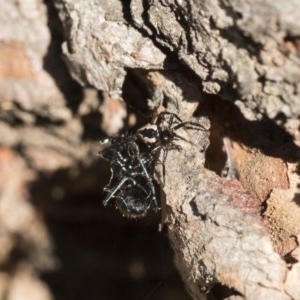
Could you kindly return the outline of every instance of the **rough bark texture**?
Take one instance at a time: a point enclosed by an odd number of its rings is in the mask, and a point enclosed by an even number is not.
[[[101,207],[101,193],[109,173],[106,166],[97,159],[98,141],[104,134],[113,135],[125,127],[139,126],[149,120],[149,116],[162,109],[175,112],[184,120],[199,122],[208,130],[181,132],[191,143],[181,141],[182,151],[168,151],[165,184],[161,186],[162,225],[166,227],[174,252],[176,265],[190,295],[195,299],[300,299],[299,208],[300,108],[300,51],[299,47],[300,25],[300,9],[298,1],[219,0],[181,1],[60,0],[43,2],[39,0],[1,1],[0,5],[0,212],[1,218],[0,299],[21,299],[25,289],[31,291],[30,299],[76,299],[81,296],[77,291],[55,295],[53,286],[63,277],[47,277],[59,264],[57,257],[64,263],[69,257],[68,252],[61,255],[57,249],[76,249],[87,243],[86,232],[79,229],[81,223],[96,222],[89,227],[95,235],[102,230],[97,266],[91,261],[90,266],[96,270],[103,268],[105,275],[94,279],[103,293],[90,291],[85,297],[107,297],[105,287],[109,279],[114,290],[116,273],[111,271],[118,263],[106,244],[122,238],[120,228],[127,228],[129,238],[139,226],[144,237],[149,224],[156,224],[152,219],[129,225]],[[147,269],[133,253],[147,252],[147,248],[139,247],[138,238],[126,246],[132,262],[123,277],[141,278]],[[67,239],[67,222],[74,224],[77,244]],[[131,285],[136,294],[127,295],[129,299],[142,299],[145,294],[137,292],[137,285]],[[159,273],[159,268],[150,262],[149,274]],[[156,172],[157,182],[163,181],[159,163]],[[78,261],[84,271],[86,262],[84,258]],[[223,177],[226,158],[228,177]],[[108,257],[109,267],[99,262]],[[77,288],[79,280],[68,282]],[[91,246],[93,256],[98,248]],[[115,235],[106,234],[114,228]],[[121,299],[115,290],[115,299]]]

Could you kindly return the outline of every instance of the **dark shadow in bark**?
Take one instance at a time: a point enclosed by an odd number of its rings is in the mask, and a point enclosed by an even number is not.
[[[44,58],[44,68],[50,75],[56,83],[58,87],[63,94],[67,102],[67,105],[73,113],[76,113],[77,109],[83,98],[82,88],[71,76],[62,57],[61,47],[64,40],[64,36],[62,23],[58,17],[53,1],[49,0],[44,0],[47,7],[48,13],[48,25],[51,35],[51,40],[48,49],[47,53]]]
[[[210,145],[206,152],[206,167],[214,171],[220,175],[225,165],[226,159],[226,155],[223,148],[223,138],[227,137],[231,140],[236,141],[249,147],[258,149],[266,155],[283,159],[288,162],[297,162],[300,158],[300,148],[294,142],[293,136],[274,122],[278,121],[284,124],[286,121],[284,114],[279,114],[274,121],[265,117],[258,121],[250,121],[245,118],[240,111],[234,104],[230,102],[211,95],[204,95],[204,102],[199,108],[199,114],[208,116],[211,122]],[[299,205],[299,195],[295,195],[294,201]],[[297,174],[300,174],[300,168],[297,168]]]
[[[208,116],[211,121],[211,130],[217,134],[219,139],[224,137],[228,137],[232,140],[239,142],[249,147],[256,148],[266,155],[281,158],[286,161],[293,161],[300,158],[300,148],[294,143],[293,136],[288,133],[284,128],[277,125],[274,120],[271,120],[265,117],[258,121],[251,121],[247,120],[233,103],[220,99],[215,96],[205,95],[203,104],[199,109],[200,114]],[[219,140],[214,143],[223,144]],[[278,118],[283,118],[279,114]]]
[[[296,193],[294,199],[295,203],[299,206],[300,206],[300,192],[299,193]],[[299,177],[300,175],[300,163],[297,164],[296,172],[298,175]],[[300,191],[300,184],[297,185],[297,186],[299,190]]]

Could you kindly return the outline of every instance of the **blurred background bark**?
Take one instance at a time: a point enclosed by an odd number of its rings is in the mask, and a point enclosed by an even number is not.
[[[0,1],[0,264],[0,299],[33,299],[192,299],[300,299],[299,232],[300,202],[299,197],[300,117],[300,47],[300,9],[298,1],[221,0],[184,1],[54,0]],[[102,190],[109,177],[108,166],[97,157],[101,137],[115,134],[124,129],[134,130],[149,121],[158,108],[175,112],[185,120],[194,119],[210,130],[189,133],[193,144],[181,152],[170,151],[166,163],[166,182],[161,192],[162,216],[151,214],[142,220],[126,220],[112,207],[102,208]],[[181,277],[176,273],[172,254]],[[182,279],[189,293],[185,292]],[[158,165],[157,179],[161,171]]]

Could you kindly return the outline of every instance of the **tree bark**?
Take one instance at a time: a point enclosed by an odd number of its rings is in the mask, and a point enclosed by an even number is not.
[[[10,228],[9,217],[3,218],[3,227],[7,236],[22,235],[30,219],[39,224],[38,234],[29,230],[25,239],[41,256],[33,270],[51,268],[55,262],[43,220],[31,208],[30,201],[43,197],[42,206],[47,206],[47,197],[35,188],[49,177],[64,178],[59,186],[51,186],[51,198],[62,199],[70,183],[69,177],[76,177],[78,172],[97,166],[97,142],[101,130],[111,136],[126,126],[137,126],[143,118],[136,110],[153,115],[162,109],[177,113],[184,120],[200,122],[207,130],[189,130],[181,132],[192,143],[181,141],[182,151],[169,151],[165,164],[166,174],[163,186],[161,166],[157,165],[156,176],[161,185],[162,225],[166,226],[175,255],[175,261],[186,287],[193,299],[223,299],[225,294],[228,299],[300,299],[299,226],[300,209],[299,205],[300,107],[299,2],[245,0],[211,1],[152,1],[55,0],[55,10],[51,3],[31,0],[24,3],[0,2],[0,33],[0,80],[0,130],[1,142],[0,167],[3,178],[1,198],[2,203],[13,197],[20,200],[9,204],[11,210],[22,202],[31,212],[25,221]],[[91,172],[89,179],[69,188],[70,196],[88,189],[99,190],[99,183],[103,186],[107,175],[102,165],[99,170]],[[6,264],[13,248],[8,247],[0,261]],[[5,176],[10,164],[17,166],[8,177]],[[228,177],[222,177],[227,158]],[[75,174],[59,177],[64,170]],[[81,216],[80,209],[70,216]],[[17,247],[17,240],[12,238],[12,244]],[[43,248],[38,245],[41,237]],[[5,207],[0,210],[6,216]],[[56,210],[55,214],[64,214]]]

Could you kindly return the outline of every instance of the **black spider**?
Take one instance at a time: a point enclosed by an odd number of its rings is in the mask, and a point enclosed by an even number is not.
[[[175,140],[182,140],[190,142],[183,137],[177,134],[176,131],[181,128],[186,129],[200,129],[205,130],[200,124],[189,122],[183,122],[176,114],[167,112],[160,113],[155,122],[144,127],[139,130],[134,134],[125,133],[117,137],[113,137],[105,140],[106,148],[100,152],[101,157],[110,163],[111,177],[109,182],[105,189],[107,195],[103,202],[106,206],[113,198],[116,207],[125,216],[135,218],[145,216],[149,210],[154,210],[156,213],[159,209],[156,197],[153,175],[155,163],[159,161],[158,158],[160,150],[164,150],[162,159],[163,175],[163,181],[165,177],[165,161],[169,150],[181,150],[181,147],[175,144]]]
[[[162,166],[163,176],[163,182],[165,178],[165,163],[167,155],[169,150],[176,150],[180,151],[181,147],[174,142],[181,140],[191,143],[183,137],[177,134],[176,131],[181,128],[186,129],[195,129],[206,130],[202,125],[189,121],[183,122],[179,116],[173,113],[167,112],[163,112],[158,115],[155,124],[146,126],[138,131],[137,134],[144,142],[147,145],[149,154],[158,152],[163,149],[163,157],[161,162]]]
[[[125,133],[117,137],[113,137],[104,141],[106,148],[100,152],[101,157],[110,162],[111,176],[109,183],[104,190],[108,193],[103,202],[106,206],[113,198],[115,201],[116,208],[120,210],[124,216],[135,218],[145,216],[149,209],[151,209],[158,212],[158,207],[152,175],[153,171],[153,161],[152,156],[147,153],[142,153],[138,144],[137,135]]]

